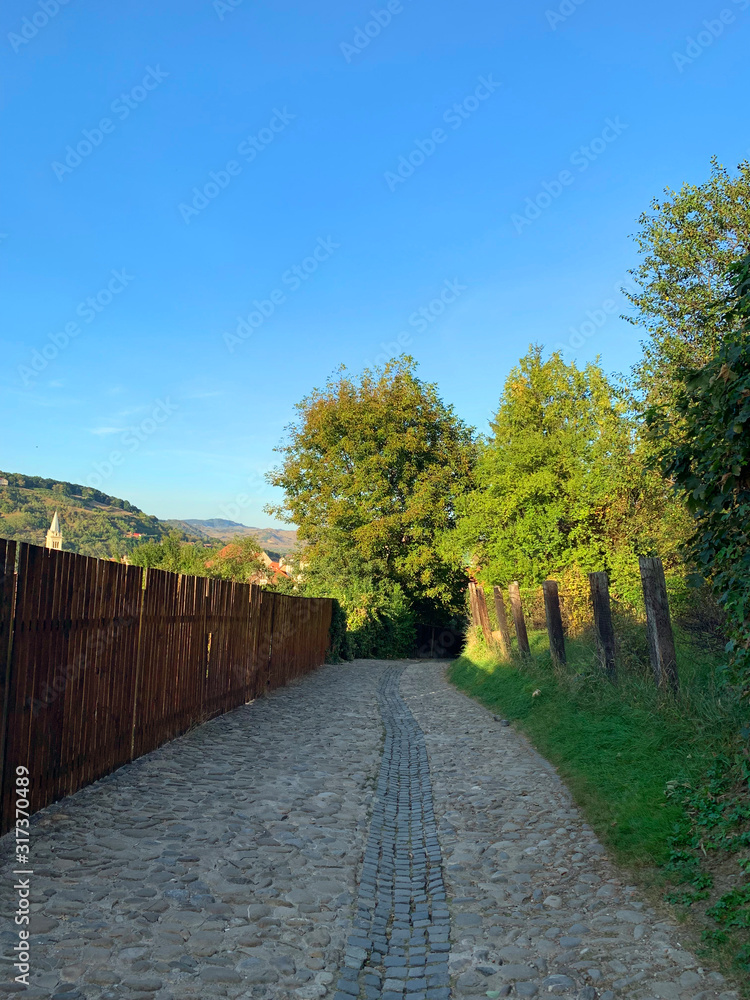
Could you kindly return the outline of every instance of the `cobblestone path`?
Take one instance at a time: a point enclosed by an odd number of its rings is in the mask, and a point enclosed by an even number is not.
[[[575,1000],[738,1000],[731,986],[697,959],[678,926],[644,897],[610,861],[555,772],[512,727],[501,727],[484,708],[455,691],[445,680],[443,664],[360,662],[325,668],[196,730],[38,814],[32,822],[31,988],[13,982],[12,948],[18,942],[11,838],[0,840],[0,998],[22,995],[67,1000],[318,1000],[341,1000],[560,997]]]
[[[361,995],[371,1000],[402,1000],[405,994],[411,1000],[448,1000],[449,915],[441,866],[441,854],[436,829],[428,760],[424,736],[398,690],[403,667],[391,667],[384,673],[379,690],[379,706],[385,729],[385,741],[369,835],[360,876],[354,934],[349,937],[345,963],[335,1000],[347,1000]]]

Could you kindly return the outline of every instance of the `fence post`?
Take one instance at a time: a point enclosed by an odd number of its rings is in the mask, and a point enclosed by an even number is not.
[[[559,599],[558,586],[555,580],[548,580],[543,583],[543,589],[546,621],[551,655],[555,666],[561,666],[566,664],[566,657],[564,636]]]
[[[616,683],[617,677],[614,630],[612,621],[608,577],[606,572],[589,573],[589,578],[593,611],[595,630],[601,667],[611,681]]]
[[[469,584],[470,596],[474,625],[481,628],[485,641],[488,646],[492,646],[493,638],[486,603],[484,591],[482,587],[475,581],[471,580]]]
[[[502,656],[506,659],[510,659],[511,649],[510,638],[504,601],[501,588],[495,585],[493,589],[496,616],[498,621],[499,641]]]
[[[674,642],[663,565],[661,559],[641,556],[639,562],[647,620],[647,627],[651,660],[656,682],[659,687],[669,688],[675,694],[679,688],[679,683]]]
[[[518,582],[513,582],[509,584],[509,595],[519,652],[523,655],[530,655],[530,650],[520,595],[520,590]]]

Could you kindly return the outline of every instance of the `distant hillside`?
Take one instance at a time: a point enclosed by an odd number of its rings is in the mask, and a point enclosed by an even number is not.
[[[178,531],[183,540],[211,545],[238,537],[254,536],[263,549],[277,556],[289,553],[296,546],[296,531],[254,528],[223,519],[197,520],[162,520],[144,513],[129,502],[83,485],[40,477],[0,471],[0,537],[43,545],[55,510],[59,512],[63,536],[63,549],[101,558],[123,555],[144,541],[160,541],[174,531]]]
[[[39,477],[5,472],[0,472],[0,537],[43,545],[54,511],[59,511],[62,528],[64,549],[102,558],[126,553],[142,539],[131,537],[138,534],[144,539],[160,541],[170,530],[155,517],[147,515],[129,502],[77,484]]]
[[[173,525],[180,530],[198,532],[207,539],[227,541],[239,537],[255,537],[264,550],[285,555],[297,547],[297,531],[289,530],[253,527],[221,518],[204,520],[195,519],[173,520],[164,523]]]

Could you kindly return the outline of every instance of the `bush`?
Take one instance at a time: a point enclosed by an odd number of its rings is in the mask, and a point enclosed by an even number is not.
[[[348,645],[351,658],[380,658],[389,659],[406,658],[413,654],[416,643],[416,628],[411,604],[399,584],[362,594],[356,602],[350,606],[347,612]]]

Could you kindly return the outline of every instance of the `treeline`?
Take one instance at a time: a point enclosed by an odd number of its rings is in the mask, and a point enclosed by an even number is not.
[[[714,162],[708,181],[667,192],[642,215],[636,240],[640,256],[627,292],[632,308],[627,318],[645,332],[642,358],[628,378],[610,376],[599,362],[583,365],[533,344],[500,386],[499,404],[487,434],[476,434],[440,397],[437,387],[420,381],[413,360],[405,356],[355,377],[342,370],[300,402],[271,481],[284,491],[284,500],[268,511],[295,523],[306,546],[304,579],[307,592],[337,596],[347,625],[338,642],[342,655],[408,655],[413,651],[415,623],[454,624],[465,616],[467,575],[492,585],[536,585],[552,575],[562,582],[593,571],[607,571],[619,605],[643,611],[637,556],[659,555],[665,563],[672,598],[680,609],[707,598],[694,586],[704,580],[725,610],[737,664],[748,648],[747,568],[748,427],[746,255],[750,246],[750,165],[743,163],[733,175]]]
[[[257,540],[253,538],[239,538],[230,543],[216,542],[212,544],[187,542],[179,531],[173,531],[160,541],[144,541],[129,553],[128,560],[133,565],[164,570],[173,573],[218,578],[242,583],[257,582],[264,574],[265,566]],[[293,591],[292,585],[287,587],[275,586],[279,590]]]
[[[75,497],[134,513],[139,514],[144,512],[127,501],[105,494],[96,489],[78,484],[37,476],[31,476],[15,473],[0,472],[0,479],[7,479],[9,487],[17,487],[21,489],[40,490],[48,490],[60,496]]]

